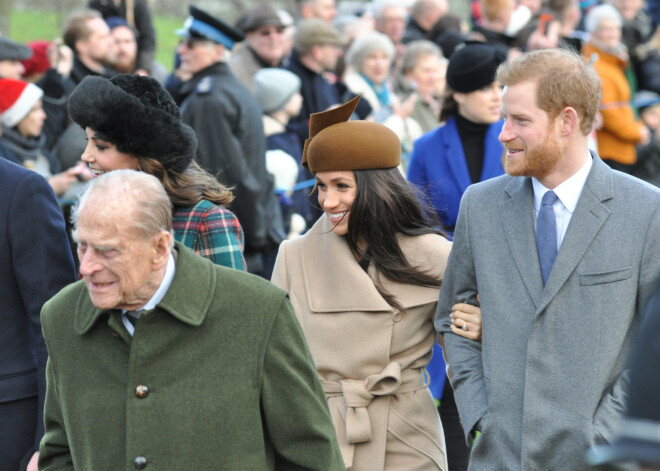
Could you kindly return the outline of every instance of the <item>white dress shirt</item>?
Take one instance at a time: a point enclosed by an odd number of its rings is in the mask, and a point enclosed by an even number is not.
[[[572,176],[553,189],[558,198],[553,205],[553,210],[555,215],[557,231],[557,250],[559,250],[582,191],[592,165],[592,156],[588,154],[585,164]],[[532,178],[532,182],[534,194],[534,226],[536,230],[537,217],[540,210],[542,199],[545,193],[550,190],[547,188],[535,178]]]

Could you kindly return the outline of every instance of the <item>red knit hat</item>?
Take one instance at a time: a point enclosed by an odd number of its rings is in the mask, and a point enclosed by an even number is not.
[[[14,126],[27,116],[35,104],[43,95],[43,91],[35,85],[24,81],[9,79],[0,79],[0,120],[2,124],[10,128]]]
[[[48,70],[51,66],[50,62],[47,56],[47,49],[51,43],[44,40],[35,40],[37,41],[28,42],[27,45],[33,52],[32,56],[28,59],[21,61],[25,69],[22,77],[27,77],[33,74],[44,72]]]

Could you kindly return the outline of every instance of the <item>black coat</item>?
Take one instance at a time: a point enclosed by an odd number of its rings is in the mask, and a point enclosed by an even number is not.
[[[0,157],[0,326],[0,410],[0,435],[3,449],[7,454],[0,454],[0,469],[18,469],[18,460],[30,450],[36,450],[43,433],[43,402],[45,395],[45,370],[47,353],[41,331],[40,312],[43,304],[62,288],[76,279],[70,247],[67,239],[63,217],[52,190],[44,178],[31,171]],[[32,410],[22,408],[23,399],[38,397]],[[16,417],[13,406],[21,408],[21,417]],[[26,424],[32,424],[32,430],[25,430]],[[5,459],[12,459],[11,464],[6,464]],[[2,422],[11,419],[11,424]]]
[[[234,187],[235,199],[230,208],[237,216],[245,232],[245,253],[249,271],[260,271],[249,261],[252,254],[266,251],[278,246],[284,237],[282,219],[274,189],[273,178],[266,170],[265,161],[266,141],[263,130],[262,111],[257,101],[243,85],[233,76],[225,63],[217,63],[193,75],[192,79],[181,86],[182,101],[181,110],[182,120],[194,129],[198,138],[197,162],[226,185]]]

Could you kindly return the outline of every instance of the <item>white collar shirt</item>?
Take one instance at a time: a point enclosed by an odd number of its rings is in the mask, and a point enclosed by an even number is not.
[[[588,154],[585,164],[573,175],[553,189],[558,198],[553,205],[553,209],[555,216],[557,226],[557,245],[558,251],[561,246],[564,237],[584,186],[593,162],[590,154]],[[532,178],[532,182],[534,195],[534,226],[536,230],[537,217],[540,210],[542,199],[545,193],[550,190],[547,188],[535,178]]]

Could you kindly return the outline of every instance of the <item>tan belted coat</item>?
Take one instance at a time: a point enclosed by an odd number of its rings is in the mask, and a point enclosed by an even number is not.
[[[440,289],[393,282],[383,278],[382,285],[405,307],[403,312],[396,311],[377,292],[372,279],[377,275],[372,266],[368,273],[361,269],[343,237],[333,233],[327,216],[323,215],[306,235],[284,243],[280,246],[272,281],[288,292],[308,343],[324,388],[347,469],[358,471],[385,470],[425,471],[447,469],[444,436],[432,397],[427,387],[428,381],[424,367],[428,364],[435,339],[433,319]],[[438,235],[430,234],[416,237],[399,237],[400,244],[410,263],[424,268],[442,278],[452,243]]]

